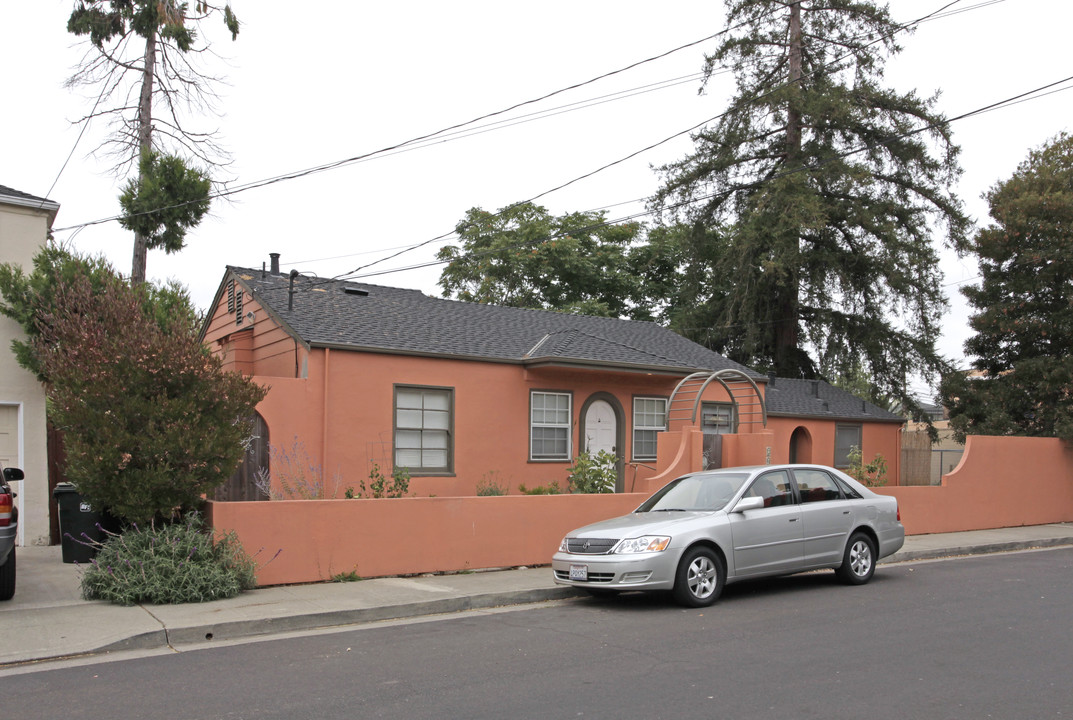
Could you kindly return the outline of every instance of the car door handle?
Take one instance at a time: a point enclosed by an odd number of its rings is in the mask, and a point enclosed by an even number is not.
[[[795,517],[789,519],[789,522],[795,522],[799,519]]]

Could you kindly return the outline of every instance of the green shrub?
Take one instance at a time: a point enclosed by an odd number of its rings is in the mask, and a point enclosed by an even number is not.
[[[545,485],[537,486],[532,488],[528,488],[523,484],[519,484],[519,492],[526,495],[549,495],[560,494],[561,490],[557,482],[553,481]]]
[[[144,528],[133,526],[121,534],[111,534],[99,547],[98,555],[82,573],[81,582],[82,597],[87,600],[105,600],[119,605],[147,604],[172,604],[208,601],[232,597],[256,586],[256,563],[244,550],[233,532],[215,539],[197,513],[189,513],[181,521],[168,524],[153,524]]]
[[[886,485],[887,462],[882,455],[877,453],[874,459],[869,464],[862,464],[862,453],[860,447],[852,446],[848,454],[849,465],[846,472],[859,482],[869,487],[880,487]]]
[[[360,481],[358,491],[351,487],[347,488],[344,494],[347,499],[362,498],[378,499],[383,498],[402,498],[408,493],[409,481],[411,477],[409,470],[403,467],[394,467],[390,477],[384,475],[378,464],[374,463],[369,475],[370,481],[368,487],[364,480]]]
[[[485,474],[477,484],[476,491],[476,496],[504,496],[509,494],[509,482],[500,485],[498,471],[492,471]]]
[[[594,455],[586,452],[579,455],[574,464],[569,470],[568,485],[571,493],[614,493],[617,480],[617,472],[616,468],[617,458],[613,453],[602,450]]]

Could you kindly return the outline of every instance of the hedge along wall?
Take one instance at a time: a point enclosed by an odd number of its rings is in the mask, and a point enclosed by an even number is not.
[[[969,436],[960,464],[944,477],[940,486],[878,488],[879,492],[898,498],[902,521],[908,534],[925,534],[1064,522],[1073,522],[1073,449],[1055,438]]]
[[[579,526],[632,512],[646,497],[643,493],[613,495],[570,495],[278,501],[209,503],[210,522],[218,531],[236,531],[246,550],[262,563],[280,553],[257,573],[259,586],[322,581],[341,573],[354,572],[363,577],[370,577],[485,568],[548,564],[565,534]]]
[[[375,500],[326,500],[210,503],[210,521],[219,531],[235,530],[247,551],[264,563],[279,550],[281,554],[258,573],[259,585],[271,585],[321,581],[349,571],[367,577],[528,565],[547,565],[565,533],[583,525],[631,512],[647,495],[639,494],[414,498]],[[1073,451],[1054,438],[970,437],[961,464],[936,487],[891,487],[876,490],[898,498],[902,521],[909,535],[1073,521]]]

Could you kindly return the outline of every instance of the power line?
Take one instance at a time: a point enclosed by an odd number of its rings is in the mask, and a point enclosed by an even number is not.
[[[520,202],[507,206],[493,215],[498,215],[522,204],[532,202],[595,175],[702,127],[728,114],[731,110],[727,110],[713,117],[621,158]],[[409,249],[399,251],[349,272],[334,277],[353,276],[360,271],[433,243],[450,237],[456,231],[451,231],[411,246]],[[962,1],[953,0],[937,10],[912,22],[900,24],[889,37],[898,32],[906,30],[928,20],[939,16],[947,9]],[[833,60],[818,68],[811,74],[815,75],[837,65],[855,53],[851,51]],[[764,99],[782,90],[794,81],[783,84],[766,93],[750,100],[754,103]],[[726,34],[747,24],[743,21],[737,25],[726,29],[719,34]],[[881,42],[886,38],[881,36],[865,44],[862,49]],[[992,4],[1003,0],[991,0],[988,4]],[[427,262],[418,267],[430,266]]]
[[[664,58],[670,55],[706,42],[730,31],[727,29],[617,69],[529,100],[520,102],[506,108],[479,116],[471,120],[460,123],[373,151],[340,160],[238,185],[210,194],[210,199],[229,196],[284,181],[296,179],[345,166],[448,134],[474,124],[509,113],[520,108],[539,103],[558,95],[589,85]],[[102,219],[56,229],[55,233],[119,220],[121,216],[112,216]],[[190,202],[156,209],[156,211],[175,208]],[[151,210],[143,214],[155,212]]]
[[[796,173],[814,171],[832,162],[864,152],[895,140],[906,138],[955,122],[1033,99],[1028,97],[1041,91],[1073,80],[1073,75],[1063,79],[959,115],[950,119],[928,124],[906,132],[886,138],[883,142],[858,147],[841,153],[822,163],[792,169],[776,174],[767,180],[777,179]],[[408,266],[358,275],[357,272],[371,266],[371,264],[357,270],[337,276],[332,279],[358,279],[414,270],[444,264],[451,261],[433,260]],[[739,185],[670,206],[672,209],[710,200],[736,192],[758,187],[760,182]],[[573,230],[574,233],[588,231],[654,214],[655,211],[647,210],[632,215]],[[484,255],[525,246],[534,241],[508,246],[503,246],[494,250],[471,254],[467,257],[483,257]],[[410,247],[415,249],[445,236],[441,236]],[[562,235],[554,235],[537,240],[545,243]],[[402,253],[396,253],[390,257],[395,257]],[[1049,93],[1038,96],[1043,98]]]

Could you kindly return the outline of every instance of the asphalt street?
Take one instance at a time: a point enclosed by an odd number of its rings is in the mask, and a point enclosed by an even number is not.
[[[609,600],[576,599],[399,622],[374,623],[353,629],[199,649],[37,671],[27,668],[3,679],[2,716],[21,720],[101,718],[235,719],[256,718],[688,718],[936,720],[995,718],[1057,718],[1073,716],[1073,685],[1069,681],[1069,661],[1073,640],[1073,547],[881,566],[870,585],[842,587],[826,572],[732,585],[713,608],[684,610],[661,595],[627,595]]]

